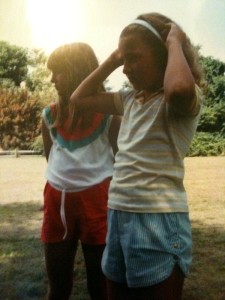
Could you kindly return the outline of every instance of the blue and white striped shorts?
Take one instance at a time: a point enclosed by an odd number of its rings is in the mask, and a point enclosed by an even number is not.
[[[102,269],[107,278],[115,282],[122,283],[127,283],[128,287],[134,288],[151,286],[163,281],[168,278],[171,274],[175,265],[178,264],[185,276],[188,274],[192,259],[192,247],[191,226],[188,213],[136,213],[124,212],[110,209],[108,212],[108,225],[107,242],[102,261]]]

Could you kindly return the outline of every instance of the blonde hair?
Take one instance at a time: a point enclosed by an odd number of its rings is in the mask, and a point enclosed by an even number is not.
[[[58,127],[62,126],[65,121],[68,117],[69,109],[69,99],[71,94],[86,77],[98,67],[98,61],[96,56],[92,48],[88,44],[84,43],[74,43],[61,46],[54,50],[49,57],[47,62],[47,66],[52,72],[56,72],[63,73],[68,81],[68,90],[65,96],[59,96],[58,100],[56,104],[56,112],[54,118],[54,122],[53,127]],[[80,122],[81,127],[87,127],[91,124],[94,114],[85,113],[87,114],[79,116]],[[103,89],[102,85],[99,89]]]
[[[149,30],[142,26],[139,26],[135,24],[131,24],[126,27],[122,30],[121,36],[123,36],[133,32],[140,34],[140,35],[145,43],[150,43],[151,47],[155,49],[155,53],[160,57],[162,65],[163,63],[165,67],[167,63],[167,51],[163,43],[153,34]],[[199,62],[199,57],[197,49],[192,44],[189,38],[187,37],[185,42],[183,46],[183,51],[196,83],[196,84],[201,85],[202,76],[203,74],[202,69]],[[138,16],[137,19],[147,21],[145,22],[150,23],[159,34],[163,41],[166,41],[167,36],[169,32],[170,28],[167,23],[175,23],[174,21],[167,17],[161,14],[157,13],[149,13],[143,14]],[[154,44],[152,42],[154,38]],[[175,25],[179,26],[178,24]]]

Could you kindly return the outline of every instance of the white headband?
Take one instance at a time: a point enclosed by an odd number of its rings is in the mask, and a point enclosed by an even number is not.
[[[152,32],[159,40],[163,42],[163,41],[160,35],[154,27],[149,23],[143,20],[137,19],[134,20],[134,21],[129,24],[138,24],[146,28]]]

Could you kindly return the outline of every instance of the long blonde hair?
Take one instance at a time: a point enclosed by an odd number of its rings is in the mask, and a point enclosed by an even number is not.
[[[56,103],[56,112],[54,118],[54,122],[53,127],[58,127],[62,126],[65,121],[68,117],[69,111],[69,99],[71,94],[86,77],[99,66],[98,61],[96,56],[92,48],[88,44],[84,43],[73,43],[71,44],[66,44],[55,49],[51,54],[48,59],[47,66],[52,72],[62,72],[66,77],[68,81],[68,93],[64,96],[59,96],[59,97]],[[94,114],[87,113],[80,116],[80,123],[79,123],[81,127],[87,127],[91,124]],[[99,90],[104,90],[102,85]]]

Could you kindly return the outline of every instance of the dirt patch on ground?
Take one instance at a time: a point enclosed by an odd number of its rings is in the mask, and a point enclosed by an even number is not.
[[[43,191],[45,183],[45,171],[47,164],[45,157],[39,156],[21,156],[17,158],[12,156],[1,156],[0,159],[0,204],[6,204],[22,202],[38,201],[43,202]]]

